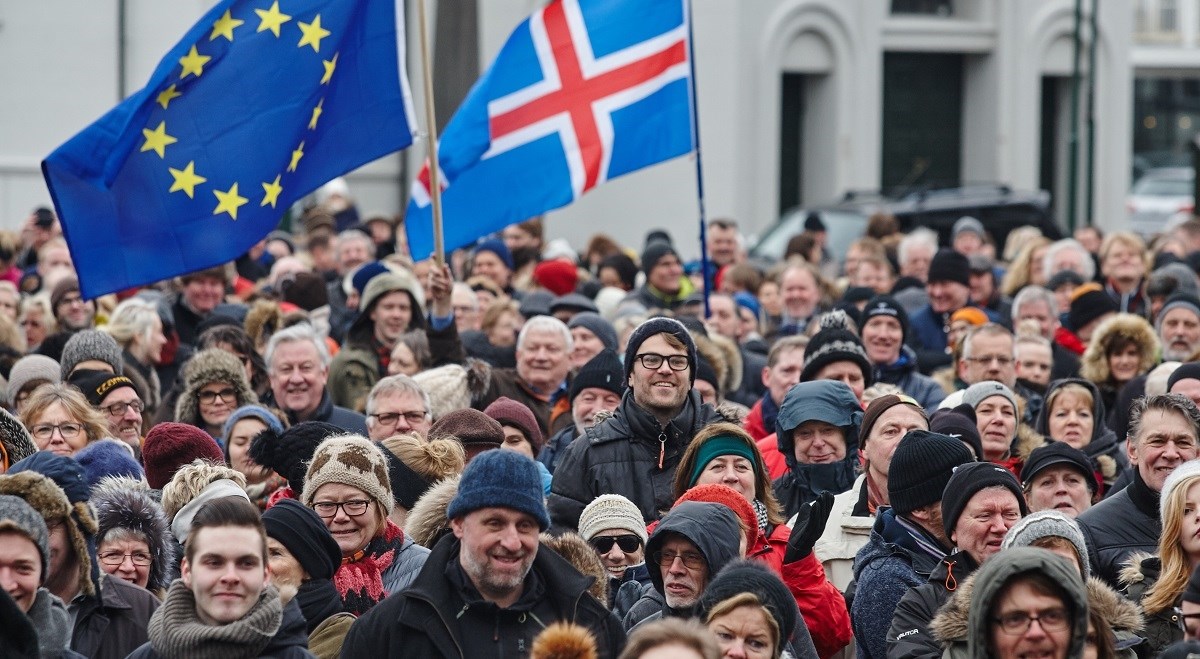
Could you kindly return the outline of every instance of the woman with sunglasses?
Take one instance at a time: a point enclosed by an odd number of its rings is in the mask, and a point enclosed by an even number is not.
[[[585,507],[580,517],[578,529],[580,534],[598,554],[609,577],[608,599],[607,606],[621,618],[640,595],[643,589],[651,584],[649,572],[645,560],[645,546],[648,536],[645,524],[639,510],[629,499],[617,494],[605,494],[598,497]],[[626,590],[627,596],[619,598],[618,593],[627,582],[633,582],[637,586]]]
[[[235,410],[245,405],[257,404],[258,398],[249,385],[242,363],[233,354],[218,348],[210,348],[197,353],[183,366],[184,387],[175,405],[175,421],[192,425],[203,429],[223,446],[225,422]]]

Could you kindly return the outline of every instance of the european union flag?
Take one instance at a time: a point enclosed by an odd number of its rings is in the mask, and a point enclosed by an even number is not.
[[[80,279],[82,293],[89,298],[216,265],[236,258],[271,230],[291,203],[333,178],[412,143],[414,120],[405,70],[402,19],[395,0],[282,0],[224,0],[206,14],[161,61],[146,86],[49,155],[41,165]]]

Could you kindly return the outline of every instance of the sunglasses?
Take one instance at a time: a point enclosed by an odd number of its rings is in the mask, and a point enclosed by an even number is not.
[[[636,551],[641,547],[642,542],[639,536],[630,534],[625,535],[601,537],[592,538],[589,542],[598,553],[603,554],[609,553],[615,543],[624,553],[631,553]]]

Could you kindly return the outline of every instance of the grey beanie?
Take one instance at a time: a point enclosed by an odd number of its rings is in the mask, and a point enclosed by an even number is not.
[[[121,348],[111,336],[104,332],[92,329],[86,329],[75,333],[64,346],[61,357],[61,377],[65,380],[79,363],[90,360],[99,360],[111,365],[116,375],[123,375],[123,361]]]
[[[49,567],[49,535],[48,528],[41,514],[22,498],[6,494],[0,496],[0,531],[14,530],[28,537],[37,547],[41,557],[42,566],[40,583],[44,583],[48,577]]]
[[[582,327],[593,333],[603,344],[605,348],[616,351],[618,347],[618,338],[615,330],[611,324],[597,313],[586,311],[575,314],[567,324],[569,329]]]
[[[973,410],[986,399],[998,395],[1007,398],[1011,403],[1015,411],[1019,409],[1015,395],[1008,387],[997,381],[987,380],[972,385],[965,390],[962,397],[962,403],[968,405]]]
[[[1055,510],[1044,510],[1027,516],[1010,528],[1002,543],[1001,550],[1017,547],[1031,546],[1037,540],[1048,537],[1060,537],[1069,541],[1074,545],[1085,581],[1091,576],[1086,541],[1076,521]]]
[[[10,404],[15,404],[16,397],[25,386],[31,382],[42,380],[52,383],[58,383],[62,380],[60,364],[50,357],[38,354],[32,354],[21,358],[15,362],[11,369],[6,389],[7,398]]]

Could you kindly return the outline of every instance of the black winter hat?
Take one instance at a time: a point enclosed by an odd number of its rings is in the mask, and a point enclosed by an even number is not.
[[[816,211],[810,211],[806,216],[803,226],[805,231],[816,232],[823,232],[828,231],[820,213]]]
[[[698,358],[696,366],[696,379],[706,382],[712,385],[717,392],[719,398],[721,394],[721,386],[714,367],[705,359],[702,356]]]
[[[678,259],[678,254],[670,244],[662,241],[649,242],[643,251],[641,258],[642,271],[648,276],[662,258],[668,255],[675,255]]]
[[[847,315],[836,310],[821,318],[821,328],[811,339],[805,350],[804,364],[800,377],[801,382],[813,381],[822,368],[830,364],[841,361],[849,361],[855,363],[862,371],[865,388],[873,384],[873,369],[864,347],[858,336],[848,328]]]
[[[1175,369],[1169,377],[1167,383],[1167,393],[1171,392],[1173,385],[1182,380],[1189,379],[1195,379],[1200,380],[1200,362],[1187,362]]]
[[[1026,460],[1022,468],[1020,476],[1024,485],[1029,485],[1038,473],[1049,467],[1059,465],[1071,467],[1083,475],[1090,491],[1094,493],[1097,488],[1097,483],[1094,468],[1089,458],[1084,452],[1069,445],[1064,442],[1052,441],[1033,450]]]
[[[780,628],[782,643],[792,637],[801,618],[793,595],[778,575],[773,572],[761,562],[747,559],[736,559],[722,568],[705,589],[699,603],[699,614],[701,619],[706,618],[710,610],[719,603],[742,592],[752,593],[759,597]]]
[[[952,535],[958,520],[972,497],[980,491],[989,487],[1000,486],[1009,490],[1017,500],[1022,517],[1029,514],[1023,491],[1015,476],[1007,468],[988,462],[973,462],[956,467],[944,490],[941,503],[943,527],[948,538]]]
[[[1077,288],[1071,301],[1069,310],[1067,314],[1067,323],[1071,331],[1077,331],[1095,320],[1108,313],[1115,313],[1120,310],[1115,300],[1097,284],[1091,283]]]
[[[670,334],[684,344],[691,367],[689,371],[689,383],[694,383],[696,376],[697,352],[694,341],[684,325],[677,320],[664,317],[655,317],[645,321],[634,330],[628,339],[624,361],[624,375],[627,382],[632,372],[641,344],[649,338],[660,333]]]
[[[931,262],[927,279],[929,283],[941,281],[956,282],[969,287],[969,262],[966,256],[952,249],[944,248],[936,253]]]
[[[955,467],[973,461],[968,449],[960,440],[946,435],[922,430],[912,430],[901,439],[894,452],[889,470],[888,489],[889,501],[897,515],[906,515],[917,509],[941,501],[946,485],[950,480]]]
[[[307,574],[314,579],[331,579],[341,563],[342,555],[340,548],[321,519],[315,512],[296,500],[284,498],[262,513],[262,519],[267,535],[284,545],[296,559]]]
[[[102,371],[86,369],[76,369],[67,379],[68,383],[80,390],[91,405],[98,408],[105,397],[111,392],[123,387],[128,387],[137,391],[132,379],[122,375],[116,375]]]
[[[937,410],[930,419],[930,431],[950,436],[960,440],[973,451],[976,460],[981,459],[983,455],[982,441],[974,417],[974,413],[972,409],[970,416],[957,409]]]
[[[249,454],[255,463],[272,470],[284,477],[293,491],[297,496],[303,491],[307,469],[318,445],[328,437],[347,434],[345,430],[331,424],[318,421],[306,421],[290,427],[280,434],[276,434],[268,428],[256,435],[251,442]]]
[[[420,497],[434,484],[410,467],[391,451],[381,444],[377,442],[387,461],[390,481],[393,498],[396,504],[408,510],[412,509]]]
[[[891,317],[898,321],[901,327],[903,336],[907,336],[909,329],[909,321],[905,308],[889,295],[876,295],[869,300],[860,315],[864,326],[876,317]]]
[[[619,396],[623,395],[626,387],[626,380],[623,376],[623,368],[620,360],[615,351],[606,348],[585,363],[572,381],[569,393],[569,401],[573,402],[582,390],[589,388],[599,388],[612,392]]]

